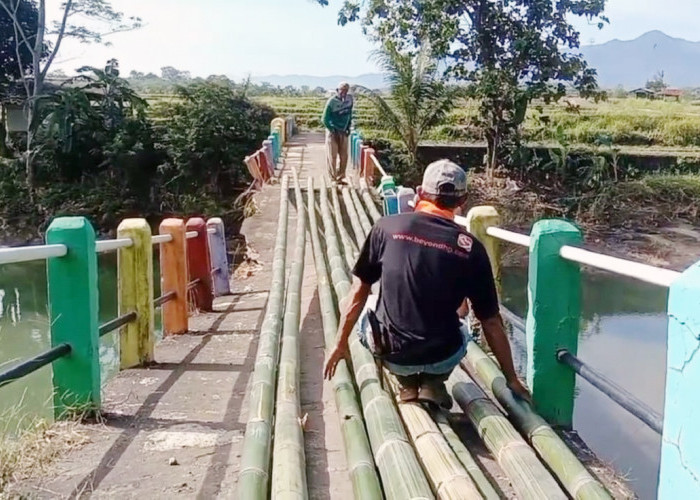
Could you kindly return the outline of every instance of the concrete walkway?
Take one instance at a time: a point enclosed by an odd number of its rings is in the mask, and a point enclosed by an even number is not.
[[[248,407],[247,395],[257,349],[257,340],[268,296],[273,248],[277,230],[279,185],[267,186],[255,196],[256,214],[245,221],[241,231],[248,243],[248,259],[237,269],[233,281],[233,295],[215,300],[215,313],[193,315],[190,334],[162,340],[156,347],[156,363],[147,368],[123,371],[104,387],[104,413],[101,423],[80,426],[79,431],[87,436],[88,443],[67,453],[58,460],[47,474],[19,486],[12,493],[42,498],[217,498],[234,498]],[[301,400],[303,413],[308,414],[305,435],[309,493],[311,499],[352,498],[338,422],[330,384],[322,380],[324,346],[311,245],[307,242],[302,301],[302,385]],[[303,186],[308,175],[320,176],[325,172],[322,134],[302,134],[288,144],[284,168],[295,167],[300,170]],[[296,210],[290,211],[288,243],[290,265],[294,239]],[[292,191],[289,199],[296,204]]]

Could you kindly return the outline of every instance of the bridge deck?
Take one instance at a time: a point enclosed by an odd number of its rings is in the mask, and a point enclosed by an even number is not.
[[[88,496],[129,498],[138,496],[144,498],[234,498],[248,409],[247,394],[257,349],[257,338],[267,300],[278,215],[279,184],[267,185],[255,198],[258,211],[244,222],[241,232],[247,240],[247,258],[238,267],[233,279],[233,295],[215,300],[215,313],[199,314],[192,317],[190,334],[164,339],[156,346],[156,363],[149,367],[123,371],[106,385],[104,392],[104,412],[102,422],[78,426],[78,432],[89,438],[86,444],[62,456],[47,474],[20,485],[16,492],[47,498]],[[307,243],[302,299],[301,392],[302,413],[308,413],[305,434],[307,473],[310,498],[352,498],[353,494],[348,475],[331,385],[322,380],[324,345],[311,244]],[[303,179],[310,175],[319,176],[324,173],[323,137],[319,134],[301,134],[288,143],[285,159],[286,166],[296,166]],[[513,498],[514,494],[504,475],[465,420],[458,430],[476,458],[500,487],[505,497]],[[288,242],[294,241],[296,211],[290,210]],[[288,267],[291,263],[292,244],[288,244]]]

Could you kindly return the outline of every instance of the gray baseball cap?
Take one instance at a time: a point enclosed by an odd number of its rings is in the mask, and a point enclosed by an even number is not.
[[[422,191],[428,194],[435,195],[445,195],[462,196],[466,194],[467,190],[467,177],[465,171],[458,165],[448,160],[445,159],[432,162],[425,170],[422,183]]]

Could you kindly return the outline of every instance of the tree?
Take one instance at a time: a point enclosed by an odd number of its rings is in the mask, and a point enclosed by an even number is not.
[[[584,96],[601,97],[596,82],[596,71],[588,67],[579,52],[579,34],[568,20],[573,16],[584,17],[602,27],[607,20],[602,14],[606,0],[562,0],[555,2],[548,0],[424,0],[409,2],[398,0],[375,0],[367,1],[347,0],[339,14],[339,23],[343,24],[361,19],[366,33],[378,41],[393,40],[399,49],[416,51],[426,39],[445,63],[448,76],[467,83],[472,96],[480,102],[479,124],[487,143],[486,169],[491,174],[497,166],[507,164],[511,154],[519,144],[519,130],[530,102],[535,99],[555,101],[564,96],[568,85],[572,85]],[[326,6],[328,0],[316,0]]]
[[[651,79],[646,82],[645,88],[646,88],[655,92],[658,92],[668,88],[668,84],[665,82],[664,78],[665,76],[663,71],[658,71]]]
[[[28,47],[23,44],[18,47],[14,42],[17,34],[13,19],[5,10],[0,9],[0,91],[3,97],[8,94],[10,84],[18,80],[30,67],[30,52]],[[22,25],[22,29],[29,33],[36,33],[38,18],[38,12],[36,6],[28,0],[21,0],[15,4],[13,13],[18,22]],[[34,40],[32,35],[30,42]],[[18,58],[18,48],[19,50],[19,61]],[[21,66],[18,64],[21,59]]]
[[[34,156],[34,139],[39,123],[37,112],[38,102],[45,93],[45,80],[64,40],[68,38],[76,39],[83,43],[106,43],[105,37],[113,33],[135,29],[141,25],[141,20],[136,17],[126,17],[123,13],[114,10],[109,0],[65,0],[61,6],[62,18],[51,26],[47,23],[46,12],[46,0],[39,0],[37,7],[37,21],[35,31],[18,16],[20,6],[24,0],[0,0],[0,7],[11,19],[15,33],[14,42],[19,55],[17,63],[21,74],[26,75],[22,80],[26,96],[27,128],[25,165],[26,181],[32,202],[35,185]],[[22,52],[26,48],[28,57],[22,57]],[[85,25],[77,24],[77,20],[84,21]]]
[[[165,80],[172,82],[179,83],[184,83],[191,79],[191,75],[189,71],[182,71],[175,68],[171,66],[166,66],[161,68],[161,77]]]
[[[400,51],[392,41],[387,41],[374,56],[388,79],[390,91],[390,99],[385,99],[380,92],[363,89],[365,93],[378,110],[379,121],[388,127],[390,134],[401,140],[407,151],[409,168],[415,168],[417,164],[417,151],[420,142],[427,132],[441,121],[454,105],[455,91],[447,87],[438,74],[436,61],[432,57],[432,52],[429,43],[422,44],[417,53]]]

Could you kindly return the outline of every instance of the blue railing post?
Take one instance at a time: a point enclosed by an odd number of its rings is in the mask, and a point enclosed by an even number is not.
[[[528,363],[527,379],[538,413],[552,424],[569,428],[572,424],[574,402],[575,374],[570,368],[557,361],[557,350],[566,349],[575,355],[577,351],[579,330],[581,283],[579,265],[565,260],[559,254],[561,247],[566,245],[577,246],[581,244],[582,238],[580,231],[573,223],[563,220],[540,220],[533,226],[529,253],[528,312],[526,327]]]
[[[692,266],[683,273],[670,286],[668,302],[668,319],[667,362],[665,402],[658,495],[658,499],[700,498],[700,428],[698,420],[700,416],[700,357],[698,353],[700,349],[700,262]]]
[[[65,418],[68,414],[99,408],[101,401],[101,388],[99,354],[98,315],[98,284],[97,259],[94,228],[85,217],[61,217],[54,220],[49,227],[46,236],[46,244],[64,244],[67,248],[66,256],[50,258],[47,265],[49,310],[51,341],[53,347],[66,343],[72,348],[70,354],[55,361],[53,367],[54,411],[56,418]]]

